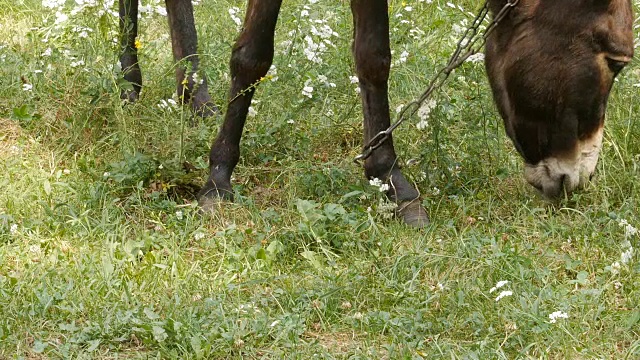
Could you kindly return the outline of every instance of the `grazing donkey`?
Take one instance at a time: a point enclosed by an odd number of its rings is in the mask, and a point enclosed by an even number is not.
[[[488,39],[486,49],[486,67],[493,94],[508,135],[525,162],[525,179],[547,198],[553,199],[585,185],[593,175],[601,148],[607,99],[615,77],[632,58],[634,50],[632,5],[630,0],[523,0]],[[489,1],[492,11],[498,11],[506,1]]]
[[[505,124],[506,132],[525,161],[525,179],[546,197],[556,198],[585,184],[594,172],[601,147],[605,108],[614,77],[633,57],[632,6],[630,0],[520,0],[487,38],[486,51],[486,66],[495,101]],[[282,0],[249,0],[242,30],[232,50],[230,65],[232,78],[229,103],[224,120],[210,153],[210,175],[197,197],[202,208],[212,210],[219,199],[232,200],[231,175],[239,159],[241,135],[252,97],[255,91],[253,84],[267,73],[274,57],[274,33]],[[389,127],[388,79],[390,66],[388,0],[351,0],[354,28],[353,52],[363,105],[365,142]],[[428,215],[421,205],[418,191],[406,180],[399,168],[391,137],[366,159],[364,166],[367,178],[378,178],[391,183],[387,196],[398,205],[397,213],[408,225],[422,227],[428,223]],[[178,94],[184,93],[191,99],[196,112],[206,108],[210,102],[205,83],[193,92],[194,85],[189,75],[197,69],[196,36],[191,3],[183,0],[166,0],[175,60],[189,58],[192,65],[190,72],[183,68],[177,70]],[[126,79],[134,83],[134,91],[124,95],[134,100],[140,89],[141,77],[135,54],[136,20],[137,9],[136,0],[120,0],[121,22],[126,41],[122,64]],[[496,14],[507,4],[517,0],[488,0],[492,12]],[[186,73],[189,80],[186,89],[181,88]]]

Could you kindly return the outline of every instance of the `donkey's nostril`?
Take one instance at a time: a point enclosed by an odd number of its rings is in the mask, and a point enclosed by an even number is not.
[[[564,174],[560,177],[559,182],[559,188],[560,192],[559,196],[562,196],[562,193],[568,194],[569,193],[574,189],[571,185],[570,177],[566,174]]]

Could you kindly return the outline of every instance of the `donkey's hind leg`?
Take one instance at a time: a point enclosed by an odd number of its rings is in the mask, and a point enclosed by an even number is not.
[[[124,78],[132,85],[132,89],[126,89],[121,91],[121,99],[132,102],[138,99],[141,90],[142,82],[142,76],[138,61],[137,52],[136,41],[138,29],[138,0],[119,0],[120,43],[122,52],[120,58],[120,63]]]
[[[274,54],[274,32],[282,0],[249,0],[242,32],[233,47],[230,65],[232,83],[229,95],[229,101],[225,118],[210,152],[210,174],[207,181],[198,195],[199,202],[204,210],[213,210],[217,199],[222,198],[233,200],[233,194],[231,184],[231,175],[239,159],[240,151],[240,141],[249,106],[254,93],[256,84],[268,71],[272,63]]]
[[[388,97],[388,81],[391,57],[389,41],[389,25],[387,0],[352,0],[351,5],[354,22],[354,32],[353,53],[355,58],[357,75],[359,79],[364,115],[364,141],[368,141],[381,131],[386,130],[390,124],[390,119]],[[390,189],[386,195],[398,205],[397,213],[409,226],[422,227],[428,225],[428,216],[421,203],[418,191],[409,183],[401,172],[398,165],[391,136],[365,161],[365,173],[368,178],[378,178],[390,184]]]
[[[199,58],[197,54],[197,36],[194,19],[192,2],[189,0],[166,0],[166,6],[172,43],[172,47],[174,59],[178,64],[176,70],[177,93],[184,103],[190,103],[195,113],[200,116],[205,117],[213,115],[217,110],[209,95],[206,77],[202,71],[198,71],[199,65]]]

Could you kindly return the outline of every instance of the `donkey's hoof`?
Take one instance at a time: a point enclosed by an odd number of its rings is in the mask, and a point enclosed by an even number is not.
[[[404,201],[399,204],[396,211],[396,215],[403,220],[406,225],[417,228],[422,228],[426,227],[429,223],[429,218],[426,210],[422,207],[421,202],[419,198],[412,200],[408,201]]]
[[[129,104],[134,103],[138,100],[139,96],[138,92],[134,90],[122,90],[121,93],[120,97],[122,101],[126,104]]]

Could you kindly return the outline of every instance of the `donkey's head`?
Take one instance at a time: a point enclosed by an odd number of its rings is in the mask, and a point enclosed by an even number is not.
[[[594,172],[601,148],[605,110],[609,93],[615,76],[633,57],[632,5],[630,0],[520,0],[486,41],[486,66],[495,101],[504,120],[506,131],[525,162],[525,179],[546,197],[554,199],[587,183]],[[489,0],[494,15],[505,5],[506,0]]]

